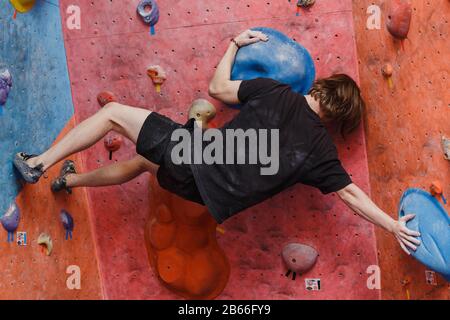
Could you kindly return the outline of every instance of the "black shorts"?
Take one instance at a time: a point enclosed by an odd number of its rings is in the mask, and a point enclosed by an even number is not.
[[[186,164],[177,165],[172,162],[171,157],[171,150],[178,143],[171,141],[172,132],[177,129],[191,126],[193,119],[184,126],[175,122],[168,118],[153,111],[145,121],[140,131],[137,142],[136,149],[137,153],[153,163],[159,165],[157,173],[157,180],[161,187],[185,199],[204,205],[204,204],[196,184],[190,165]]]

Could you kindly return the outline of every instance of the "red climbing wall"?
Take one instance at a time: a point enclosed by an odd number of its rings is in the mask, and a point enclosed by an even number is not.
[[[32,299],[101,299],[102,295],[95,248],[89,219],[87,197],[84,189],[75,190],[71,196],[63,193],[54,196],[50,190],[50,183],[59,173],[60,166],[56,166],[47,172],[37,185],[26,185],[17,198],[17,203],[21,211],[21,220],[18,232],[26,231],[28,240],[27,246],[19,246],[15,243],[6,243],[6,232],[2,231],[2,238],[0,242],[0,264],[2,271],[0,286],[1,299],[17,299],[21,300]],[[72,240],[65,241],[65,231],[62,225],[59,214],[62,208],[66,209],[73,216],[75,224]],[[65,283],[70,275],[66,273],[68,266],[77,265],[80,269],[81,290],[70,290]],[[37,243],[37,239],[41,233],[46,233],[51,236],[53,247],[52,254],[48,257]],[[61,133],[60,138],[74,126],[73,118]],[[80,164],[80,156],[71,157]]]
[[[433,180],[441,180],[446,196],[450,189],[450,173],[448,161],[444,160],[440,145],[441,134],[450,136],[450,99],[449,82],[450,62],[448,58],[448,47],[450,2],[446,0],[426,1],[416,0],[412,1],[413,13],[410,32],[402,51],[400,42],[394,41],[386,29],[385,24],[387,17],[387,1],[354,1],[354,9],[362,89],[368,102],[366,126],[370,179],[374,199],[387,212],[396,218],[398,204],[401,194],[409,187],[419,187],[427,190]],[[377,230],[377,242],[380,265],[382,272],[382,297],[386,299],[406,299],[408,289],[411,299],[450,299],[448,285],[442,277],[437,278],[437,287],[426,283],[425,272],[426,268],[410,257],[403,254],[393,237],[385,232]],[[382,13],[382,30],[366,30],[367,7],[372,4],[380,6]],[[381,73],[382,66],[389,61],[394,67],[393,81],[395,87],[391,90]],[[409,280],[410,284],[406,286],[401,285],[404,280]]]
[[[345,72],[358,79],[358,75],[351,1],[320,1],[308,12],[303,11],[297,18],[295,4],[287,1],[232,0],[224,1],[183,1],[173,0],[159,1],[161,17],[154,36],[150,36],[148,27],[142,24],[135,11],[138,1],[62,0],[60,4],[63,20],[68,4],[81,6],[82,30],[64,30],[69,70],[75,106],[76,118],[78,122],[99,110],[95,98],[98,92],[106,89],[115,92],[123,103],[147,108],[167,115],[180,122],[185,122],[189,103],[196,98],[207,98],[208,82],[231,37],[250,27],[261,26],[276,28],[303,44],[314,57],[319,76],[327,76],[335,72]],[[373,226],[353,214],[334,195],[322,196],[318,191],[299,185],[235,217],[223,225],[225,234],[218,234],[219,242],[229,259],[231,268],[230,279],[220,299],[377,299],[380,292],[366,288],[366,268],[377,263]],[[176,297],[159,283],[150,268],[144,242],[144,225],[149,214],[148,191],[148,177],[144,176],[121,186],[88,190],[92,218],[102,279],[106,298],[147,299],[163,299]],[[312,271],[294,281],[286,278],[280,255],[283,245],[291,241],[302,242],[316,248],[320,254],[317,265]],[[343,163],[362,188],[369,191],[365,145],[363,131],[359,130],[345,142],[336,137]],[[100,143],[82,154],[87,171],[110,163],[104,146]],[[146,74],[146,65],[159,64],[168,72],[168,80],[158,96]],[[113,162],[133,157],[135,147],[127,141],[124,148],[114,154]],[[305,277],[322,279],[322,290],[318,292],[305,291]],[[215,103],[219,110],[217,123],[222,123],[236,112]]]

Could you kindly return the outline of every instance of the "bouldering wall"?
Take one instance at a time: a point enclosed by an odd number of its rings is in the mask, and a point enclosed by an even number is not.
[[[336,72],[345,72],[358,80],[358,71],[351,1],[319,1],[309,10],[302,10],[297,17],[294,1],[208,1],[159,1],[160,19],[153,36],[137,14],[135,9],[140,1],[62,0],[60,4],[61,15],[65,20],[67,6],[75,5],[81,8],[81,29],[63,29],[75,110],[75,118],[78,123],[98,110],[96,95],[105,89],[114,92],[122,103],[147,108],[171,117],[178,122],[185,123],[190,102],[198,98],[207,98],[208,83],[231,38],[245,29],[256,26],[263,26],[278,29],[305,46],[311,53],[315,61],[318,76],[327,76]],[[379,291],[367,289],[367,266],[378,264],[373,227],[355,215],[334,195],[324,196],[309,187],[298,185],[222,224],[223,233],[217,233],[218,239],[230,262],[230,280],[218,299],[379,299]],[[145,175],[129,183],[119,186],[88,190],[89,205],[92,211],[93,228],[105,297],[111,299],[158,299],[179,298],[160,284],[151,269],[145,248],[144,227],[149,215],[149,177]],[[369,187],[364,136],[361,128],[345,141],[335,136],[343,162],[355,181],[367,192]],[[285,276],[286,271],[280,257],[282,248],[289,242],[302,242],[316,248],[320,255],[314,269],[293,281]],[[109,155],[101,142],[81,154],[88,171],[110,163]],[[147,65],[161,65],[167,72],[168,78],[158,94],[146,73]],[[134,155],[135,149],[131,142],[125,141],[124,146],[113,155],[113,161],[128,159]],[[237,112],[214,102],[219,112],[215,123],[220,126]],[[321,278],[321,291],[305,290],[305,278]]]
[[[38,1],[34,10],[25,15],[18,15],[16,19],[12,19],[14,11],[8,1],[1,1],[0,6],[0,65],[9,69],[13,77],[13,87],[0,119],[0,216],[3,216],[10,204],[16,201],[21,211],[21,219],[17,231],[27,233],[27,246],[20,246],[15,242],[7,243],[7,233],[1,227],[0,236],[0,299],[97,299],[102,297],[98,268],[95,256],[95,246],[91,233],[85,190],[77,190],[72,196],[62,195],[54,196],[50,190],[50,181],[59,173],[59,167],[50,170],[36,186],[22,187],[13,171],[12,160],[13,155],[20,151],[39,153],[49,147],[58,136],[73,127],[73,107],[64,46],[62,35],[58,1]],[[73,240],[65,241],[65,232],[60,221],[59,212],[63,208],[69,211],[75,219],[75,229],[73,235]],[[70,290],[65,282],[70,275],[66,273],[68,266],[79,266],[81,273],[81,290]],[[53,244],[53,253],[48,257],[42,252],[37,242],[39,235],[45,232],[51,236]],[[81,160],[76,156],[77,164]]]
[[[449,90],[450,64],[448,57],[448,47],[450,2],[446,0],[428,1],[413,0],[411,25],[408,37],[402,46],[398,40],[394,40],[386,28],[389,1],[374,1],[365,0],[353,2],[360,75],[362,89],[367,102],[366,131],[370,179],[373,198],[383,209],[394,217],[398,216],[398,203],[403,192],[410,187],[418,187],[428,191],[432,182],[438,179],[444,187],[444,196],[449,193],[450,179],[449,161],[443,159],[443,152],[441,148],[441,135],[450,136],[450,94]],[[435,284],[428,284],[425,275],[426,268],[411,257],[404,254],[393,237],[382,230],[377,230],[377,246],[382,278],[382,299],[449,299],[448,283],[441,277],[437,275]],[[368,16],[367,9],[370,5],[377,5],[381,10],[381,30],[367,30],[366,23]],[[392,88],[383,77],[381,69],[387,62],[393,66]],[[446,210],[450,209],[447,203]]]
[[[227,221],[216,232],[219,247],[213,242],[215,222],[206,218],[201,208],[192,208],[160,188],[146,175],[120,186],[75,191],[72,195],[50,193],[49,183],[58,173],[59,165],[49,171],[38,185],[21,187],[11,165],[11,156],[18,151],[40,153],[74,126],[98,110],[96,95],[105,89],[114,92],[122,103],[157,111],[181,123],[186,121],[189,106],[194,99],[205,98],[216,104],[218,114],[213,125],[220,126],[238,112],[222,105],[207,96],[208,83],[232,36],[250,27],[261,26],[278,29],[307,48],[313,57],[318,78],[344,71],[360,82],[368,104],[365,127],[345,139],[334,135],[342,161],[356,183],[372,195],[381,208],[397,218],[397,205],[403,191],[410,186],[428,189],[432,181],[439,180],[448,199],[450,172],[440,146],[441,135],[450,136],[447,50],[449,2],[444,0],[429,2],[413,0],[411,30],[403,45],[392,37],[385,26],[388,1],[318,1],[309,9],[296,10],[295,1],[181,1],[175,0],[159,1],[160,20],[152,34],[135,11],[140,0],[119,1],[89,0],[38,1],[32,11],[13,19],[13,10],[8,1],[0,3],[0,68],[8,67],[13,77],[13,87],[0,118],[0,217],[15,200],[23,215],[18,230],[27,232],[27,247],[7,242],[6,230],[0,234],[1,299],[179,299],[184,293],[183,280],[200,298],[217,296],[222,299],[449,299],[448,284],[438,274],[434,285],[426,282],[425,267],[403,253],[392,236],[357,217],[334,195],[324,196],[312,188],[298,185]],[[173,229],[172,216],[177,222],[176,250],[208,242],[225,272],[220,278],[214,271],[187,274],[170,269],[155,275],[151,265],[167,265],[156,258],[166,238],[150,239],[158,250],[150,252],[150,261],[145,242],[145,227],[153,228],[155,219]],[[290,242],[300,242],[312,247],[320,253],[313,269],[293,281],[282,262],[281,251]],[[135,146],[126,139],[122,148],[114,153],[111,161],[102,142],[72,158],[82,172],[135,156]],[[161,65],[167,72],[167,80],[158,93],[145,71],[148,65]],[[382,14],[381,30],[367,30],[367,7],[378,4]],[[67,240],[58,213],[64,208],[76,219],[73,240]],[[367,289],[367,267],[381,266],[382,290]],[[73,264],[81,269],[81,290],[68,290],[66,269]],[[53,243],[52,256],[46,256],[38,247],[37,238],[43,231],[51,235]],[[80,7],[81,29],[68,28],[68,6]],[[205,221],[207,233],[201,234],[179,231],[198,228],[189,219],[183,220],[184,212]],[[186,265],[200,269],[207,265],[204,251],[189,259]],[[320,279],[321,291],[310,291],[305,288],[306,278]],[[392,65],[391,84],[382,75],[382,66]],[[209,273],[218,283],[207,288],[200,285]],[[163,286],[157,276],[175,285]],[[159,211],[167,206],[170,218]],[[167,288],[179,288],[177,295]],[[170,262],[176,254],[166,256]],[[223,258],[222,249],[230,265]]]

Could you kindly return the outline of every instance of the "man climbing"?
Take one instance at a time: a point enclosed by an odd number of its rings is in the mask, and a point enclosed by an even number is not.
[[[342,133],[349,133],[359,126],[364,104],[359,88],[351,78],[345,75],[335,75],[329,78],[316,80],[309,95],[305,96],[293,92],[289,87],[271,79],[258,79],[247,81],[232,81],[230,75],[238,48],[262,41],[269,41],[268,37],[260,32],[248,30],[232,40],[228,49],[218,66],[210,85],[209,92],[212,97],[229,104],[243,104],[241,112],[231,121],[218,130],[222,132],[232,129],[276,129],[279,133],[279,169],[274,175],[261,175],[261,164],[202,164],[174,163],[172,152],[178,142],[171,139],[173,133],[178,129],[186,129],[192,134],[197,126],[195,121],[191,120],[184,126],[154,112],[122,105],[116,102],[106,103],[102,110],[81,123],[67,134],[61,141],[39,156],[20,153],[15,156],[14,164],[27,183],[36,183],[45,171],[61,160],[94,144],[112,130],[124,135],[136,144],[137,156],[132,160],[121,162],[83,174],[76,174],[73,162],[65,161],[60,176],[51,184],[54,192],[75,187],[92,187],[122,184],[147,171],[156,175],[161,186],[185,199],[206,205],[218,224],[243,210],[263,201],[298,182],[318,188],[325,194],[336,192],[343,201],[361,217],[390,232],[395,236],[403,250],[409,255],[408,248],[415,251],[420,242],[417,238],[419,233],[408,229],[405,224],[415,216],[408,215],[396,221],[377,207],[365,193],[353,183],[339,161],[336,148],[323,123],[329,121],[334,121]],[[250,155],[249,147],[244,152],[248,159]]]

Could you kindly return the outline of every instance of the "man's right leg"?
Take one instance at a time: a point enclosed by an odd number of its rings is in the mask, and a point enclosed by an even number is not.
[[[42,170],[45,171],[61,160],[75,153],[88,148],[104,137],[109,131],[113,130],[127,137],[136,144],[140,130],[145,120],[152,113],[149,110],[122,105],[112,101],[94,115],[82,122],[68,133],[61,141],[39,156],[29,159],[26,163],[31,167],[35,167],[41,164],[43,165]]]

